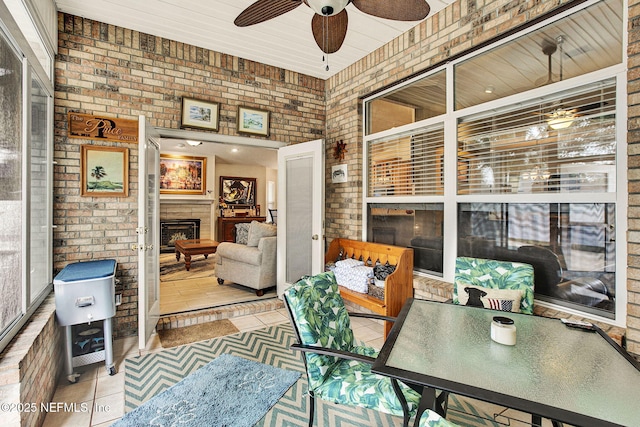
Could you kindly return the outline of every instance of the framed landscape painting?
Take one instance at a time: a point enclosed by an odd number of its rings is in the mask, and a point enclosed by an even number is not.
[[[182,115],[181,128],[195,128],[218,131],[218,124],[219,104],[195,99],[183,97],[182,100]]]
[[[206,157],[184,156],[178,155],[160,154],[160,194],[204,195],[206,190]]]
[[[89,145],[81,145],[81,195],[95,197],[105,196],[112,197],[128,197],[128,189],[129,149],[124,147],[112,147]]]
[[[256,135],[269,136],[269,120],[270,112],[263,110],[253,109],[245,107],[238,107],[237,122],[237,128],[239,133],[254,134]]]

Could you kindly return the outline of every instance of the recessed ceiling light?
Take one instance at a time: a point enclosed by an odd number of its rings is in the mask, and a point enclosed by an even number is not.
[[[185,146],[185,144],[183,143],[178,143],[177,146],[179,148],[184,148]]]
[[[492,94],[493,93],[495,89],[494,86],[490,85],[486,87],[484,91],[488,94]]]
[[[201,141],[187,140],[185,141],[191,146],[198,146],[202,144],[202,142]]]
[[[233,148],[232,147],[231,152],[235,153],[239,151],[237,148]]]

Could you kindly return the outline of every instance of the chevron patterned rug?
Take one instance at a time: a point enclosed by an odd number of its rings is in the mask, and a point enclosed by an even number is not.
[[[125,360],[125,412],[131,411],[147,400],[178,382],[190,373],[208,363],[221,354],[226,353],[285,369],[296,370],[304,373],[304,367],[300,354],[292,352],[289,347],[295,340],[290,325],[281,324],[271,327],[227,336],[169,349]],[[318,399],[316,403],[315,426],[338,427],[402,426],[402,419],[378,412],[355,407],[330,404]],[[302,376],[255,426],[296,426],[305,427],[308,423],[307,407],[308,401],[306,375]],[[476,427],[485,426],[500,426],[493,419],[493,413],[488,413],[476,407],[466,400],[457,396],[450,396],[448,419],[462,426]]]

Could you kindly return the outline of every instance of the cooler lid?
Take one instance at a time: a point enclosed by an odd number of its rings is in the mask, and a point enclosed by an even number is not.
[[[106,259],[108,260],[86,261],[73,263],[68,265],[61,271],[57,274],[54,280],[54,284],[62,282],[73,282],[85,280],[101,278],[110,276],[115,273],[116,265],[116,261],[112,259]]]

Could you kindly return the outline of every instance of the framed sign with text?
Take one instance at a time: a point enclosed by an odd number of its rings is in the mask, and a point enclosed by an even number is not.
[[[138,143],[138,121],[136,120],[103,117],[71,112],[68,115],[68,138],[90,139],[119,142]]]

